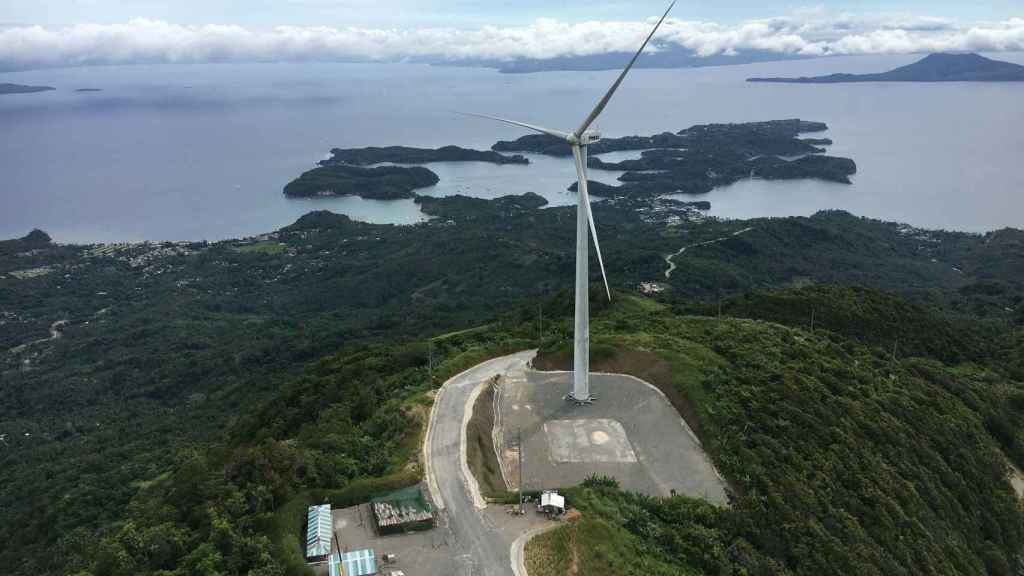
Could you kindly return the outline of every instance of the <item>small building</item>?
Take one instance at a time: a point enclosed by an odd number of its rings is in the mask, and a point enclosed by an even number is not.
[[[341,576],[374,576],[378,574],[375,554],[372,549],[359,550],[341,553],[339,560]],[[335,576],[335,572],[331,571],[329,576]]]
[[[340,569],[340,558],[338,553],[331,553],[328,562],[328,576],[342,576]]]
[[[562,515],[565,511],[565,499],[555,491],[543,491],[537,508],[538,512],[553,515]]]
[[[432,508],[422,492],[420,486],[412,486],[371,500],[371,506],[378,533],[383,534],[388,534],[429,529],[433,527],[433,521]]]
[[[308,562],[322,562],[327,560],[331,550],[332,534],[332,517],[330,504],[309,506],[307,519],[306,542],[307,542],[306,557]]]

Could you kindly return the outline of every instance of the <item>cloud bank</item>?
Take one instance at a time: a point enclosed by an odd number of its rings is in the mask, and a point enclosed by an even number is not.
[[[488,26],[470,30],[441,28],[391,29],[280,26],[263,32],[234,25],[189,26],[141,18],[121,24],[81,24],[63,28],[20,25],[0,26],[0,69],[20,69],[65,65],[232,61],[329,61],[427,59],[449,60],[472,59],[505,60],[589,55],[633,50],[650,28],[650,21],[598,21],[568,23],[542,18],[526,26],[510,27]],[[787,16],[746,21],[733,27],[705,21],[667,20],[656,39],[661,45],[678,44],[702,56],[757,50],[805,56],[911,53],[946,51],[1024,51],[1024,18],[964,25],[950,20],[902,14],[860,15],[830,13],[820,9],[799,11]]]

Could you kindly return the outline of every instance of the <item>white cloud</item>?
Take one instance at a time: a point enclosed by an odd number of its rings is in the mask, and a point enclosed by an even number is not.
[[[412,57],[506,59],[584,55],[633,49],[648,30],[651,22],[597,21],[571,23],[541,18],[526,26],[510,27],[487,26],[470,30],[442,28],[388,29],[283,26],[260,32],[233,25],[183,26],[159,20],[133,19],[121,25],[81,24],[58,29],[20,25],[0,27],[0,69],[99,63],[303,60],[399,59]],[[950,20],[902,14],[863,15],[830,13],[820,9],[807,9],[782,17],[753,20],[730,26],[701,21],[667,20],[658,40],[678,44],[705,56],[753,50],[805,55],[1024,50],[1024,18],[962,26]]]

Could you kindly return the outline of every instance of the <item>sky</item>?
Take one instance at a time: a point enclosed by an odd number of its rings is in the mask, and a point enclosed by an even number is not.
[[[0,0],[0,70],[101,63],[240,61],[447,59],[489,59],[544,58],[629,50],[638,44],[666,3],[662,1],[595,0],[591,1],[509,0]],[[653,50],[672,42],[701,55],[763,50],[784,54],[811,55],[1024,50],[1024,1],[993,0],[985,3],[943,0],[839,1],[817,4],[769,0],[719,0],[711,3],[681,0],[660,32]]]
[[[597,0],[591,1],[511,0],[137,0],[0,0],[0,22],[52,26],[65,26],[87,22],[109,24],[122,23],[137,17],[186,24],[237,24],[248,28],[267,29],[280,25],[345,27],[350,26],[391,28],[449,26],[465,27],[523,25],[539,18],[551,18],[567,21],[602,20],[633,20],[660,13],[668,3],[661,0]],[[719,0],[712,2],[680,1],[674,15],[680,19],[713,21],[723,24],[736,24],[745,20],[766,18],[788,14],[801,9],[823,7],[835,12],[862,13],[902,13],[948,18],[967,22],[983,20],[1002,20],[1015,16],[1024,17],[1020,0],[990,0],[986,2],[967,2],[960,0],[843,1],[822,3],[769,0]]]

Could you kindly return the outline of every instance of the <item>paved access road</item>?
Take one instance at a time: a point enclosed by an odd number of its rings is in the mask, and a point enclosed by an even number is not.
[[[457,561],[457,576],[510,576],[514,574],[510,547],[515,537],[511,534],[524,519],[508,517],[510,526],[497,527],[496,521],[505,524],[505,518],[484,509],[475,480],[468,469],[465,456],[466,445],[465,426],[471,413],[473,401],[482,384],[495,375],[521,375],[536,351],[526,351],[492,360],[476,366],[452,378],[443,385],[436,396],[424,450],[424,457],[427,479],[438,516],[440,529],[450,531],[449,544]]]

